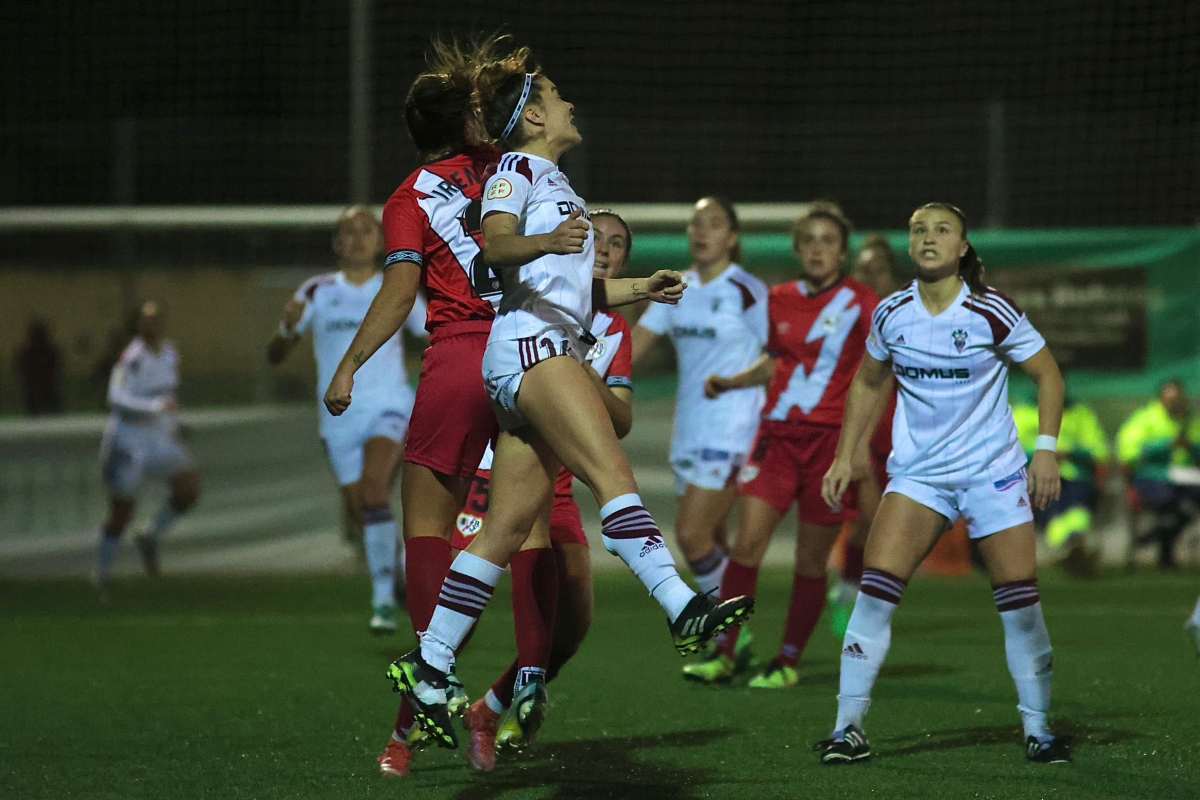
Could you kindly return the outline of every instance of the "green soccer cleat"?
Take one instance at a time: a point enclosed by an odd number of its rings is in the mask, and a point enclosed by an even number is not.
[[[511,705],[500,718],[496,731],[495,744],[497,750],[519,752],[531,745],[544,720],[548,704],[548,696],[544,680],[530,680],[515,696]]]
[[[395,633],[398,627],[396,607],[391,605],[381,605],[373,608],[373,614],[369,622],[369,631],[376,635],[385,635]]]
[[[462,717],[466,710],[470,705],[470,699],[464,686],[453,670],[447,675],[447,710],[451,717]]]
[[[769,664],[748,682],[749,688],[762,689],[784,689],[796,686],[799,681],[799,673],[793,666],[784,664],[777,659]]]
[[[698,652],[709,640],[728,628],[743,622],[752,615],[754,607],[754,599],[746,596],[736,597],[716,603],[705,594],[696,594],[674,622],[668,624],[676,650],[682,656]]]
[[[449,684],[448,676],[425,662],[418,647],[394,661],[388,668],[386,675],[393,683],[393,690],[408,697],[413,705],[415,722],[441,747],[451,749],[457,748],[457,737],[452,725],[448,705]]]
[[[729,683],[738,672],[736,661],[724,653],[717,650],[712,656],[695,662],[685,664],[681,671],[685,680],[708,685],[724,685]]]

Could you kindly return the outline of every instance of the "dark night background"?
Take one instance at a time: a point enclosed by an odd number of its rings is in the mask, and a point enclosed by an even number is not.
[[[1015,227],[1194,224],[1200,169],[1200,3],[768,3],[444,3],[375,1],[372,12],[374,149],[370,200],[380,203],[413,166],[414,155],[402,126],[402,99],[431,33],[473,33],[504,26],[538,51],[545,69],[575,103],[587,141],[566,165],[585,196],[596,202],[683,202],[715,190],[741,202],[837,197],[860,226],[897,226],[914,203],[933,197],[952,199],[980,219],[989,203],[989,145],[1004,165],[1001,223]],[[348,2],[233,3],[179,0],[163,2],[7,3],[2,18],[3,121],[0,125],[0,205],[107,204],[282,204],[339,203],[348,199]],[[989,140],[988,111],[1001,116],[1002,141]],[[133,162],[123,179],[117,165],[122,140]]]

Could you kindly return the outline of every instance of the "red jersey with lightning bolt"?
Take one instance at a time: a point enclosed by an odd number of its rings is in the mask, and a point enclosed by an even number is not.
[[[420,268],[428,306],[426,327],[431,333],[441,324],[468,321],[492,321],[502,293],[498,277],[483,264],[481,256],[481,196],[486,167],[497,159],[499,152],[490,148],[477,148],[421,166],[396,189],[383,208],[383,223],[386,245],[385,270],[405,263]]]
[[[776,360],[775,370],[768,386],[768,397],[763,413],[763,430],[772,434],[786,436],[798,425],[838,426],[842,424],[849,387],[862,359],[870,326],[871,314],[879,299],[868,287],[849,278],[843,278],[826,289],[812,294],[805,281],[795,281],[773,287],[768,298],[769,327],[768,351]]]

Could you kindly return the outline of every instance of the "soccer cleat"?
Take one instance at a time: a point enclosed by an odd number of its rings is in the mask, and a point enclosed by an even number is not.
[[[413,704],[414,718],[417,723],[440,747],[451,749],[457,748],[457,737],[452,725],[448,707],[449,682],[448,676],[425,662],[418,647],[394,661],[388,668],[386,675],[393,683],[393,690],[408,697]]]
[[[858,588],[853,584],[840,580],[828,591],[827,602],[830,612],[830,624],[833,635],[840,641],[845,637]]]
[[[799,674],[795,667],[782,663],[776,658],[748,682],[749,688],[764,689],[781,689],[795,687],[799,681]]]
[[[544,680],[531,680],[516,694],[508,710],[501,716],[496,730],[495,745],[500,750],[520,751],[531,745],[544,720],[548,704],[548,696]]]
[[[410,762],[413,756],[413,751],[407,743],[398,741],[394,738],[391,738],[382,754],[376,758],[381,775],[385,777],[406,777],[409,773]]]
[[[470,704],[469,696],[464,686],[453,670],[447,675],[447,711],[453,717],[462,717]]]
[[[369,630],[372,634],[381,635],[395,633],[398,628],[396,607],[391,605],[382,605],[374,607],[372,616],[369,622]]]
[[[467,753],[467,759],[471,766],[478,771],[487,772],[494,770],[496,761],[496,737],[500,715],[489,708],[482,697],[466,710],[463,719],[470,736],[470,743]]]
[[[140,556],[146,574],[151,577],[158,577],[160,573],[160,568],[157,539],[143,533],[134,536],[134,542]]]
[[[753,612],[755,599],[745,596],[739,596],[717,603],[704,594],[696,594],[675,620],[669,626],[675,647],[682,657],[699,651],[704,644],[721,632],[748,619]]]
[[[850,725],[842,731],[840,736],[818,742],[814,745],[814,749],[820,752],[820,764],[825,765],[835,765],[851,763],[868,759],[872,756],[869,743],[863,731],[856,726]]]
[[[702,660],[686,664],[682,669],[682,673],[685,680],[708,685],[721,685],[729,683],[738,672],[736,661],[718,650],[711,656]]]
[[[1200,622],[1192,618],[1185,623],[1184,627],[1185,631],[1189,636],[1196,650],[1198,656],[1200,656]]]
[[[1031,762],[1047,764],[1053,764],[1072,763],[1070,744],[1069,740],[1063,737],[1054,737],[1049,741],[1041,741],[1030,735],[1026,741],[1026,758]]]

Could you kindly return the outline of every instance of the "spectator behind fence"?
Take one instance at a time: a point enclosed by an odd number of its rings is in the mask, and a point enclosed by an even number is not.
[[[34,319],[28,324],[25,341],[16,352],[15,364],[22,386],[22,392],[25,410],[31,416],[61,413],[63,409],[62,400],[62,363],[61,352],[53,340],[48,323],[42,319]]]
[[[1117,439],[1118,456],[1127,485],[1127,497],[1132,512],[1146,511],[1153,515],[1153,525],[1147,533],[1136,540],[1137,544],[1157,542],[1159,547],[1159,567],[1166,568],[1174,567],[1174,544],[1179,535],[1200,512],[1200,486],[1191,480],[1187,468],[1200,467],[1200,420],[1194,416],[1185,388],[1179,379],[1171,379],[1160,388],[1158,399],[1135,411],[1120,428]]]
[[[1044,535],[1046,543],[1061,559],[1059,563],[1068,573],[1080,577],[1092,576],[1095,572],[1098,556],[1097,544],[1092,540],[1093,520],[1110,455],[1107,437],[1094,411],[1085,404],[1068,397],[1066,401],[1058,441],[1057,455],[1061,472],[1062,490],[1059,500],[1043,511],[1035,511],[1035,520]],[[1028,458],[1032,458],[1038,434],[1038,410],[1035,405],[1025,403],[1014,406],[1014,417],[1022,446]]]

